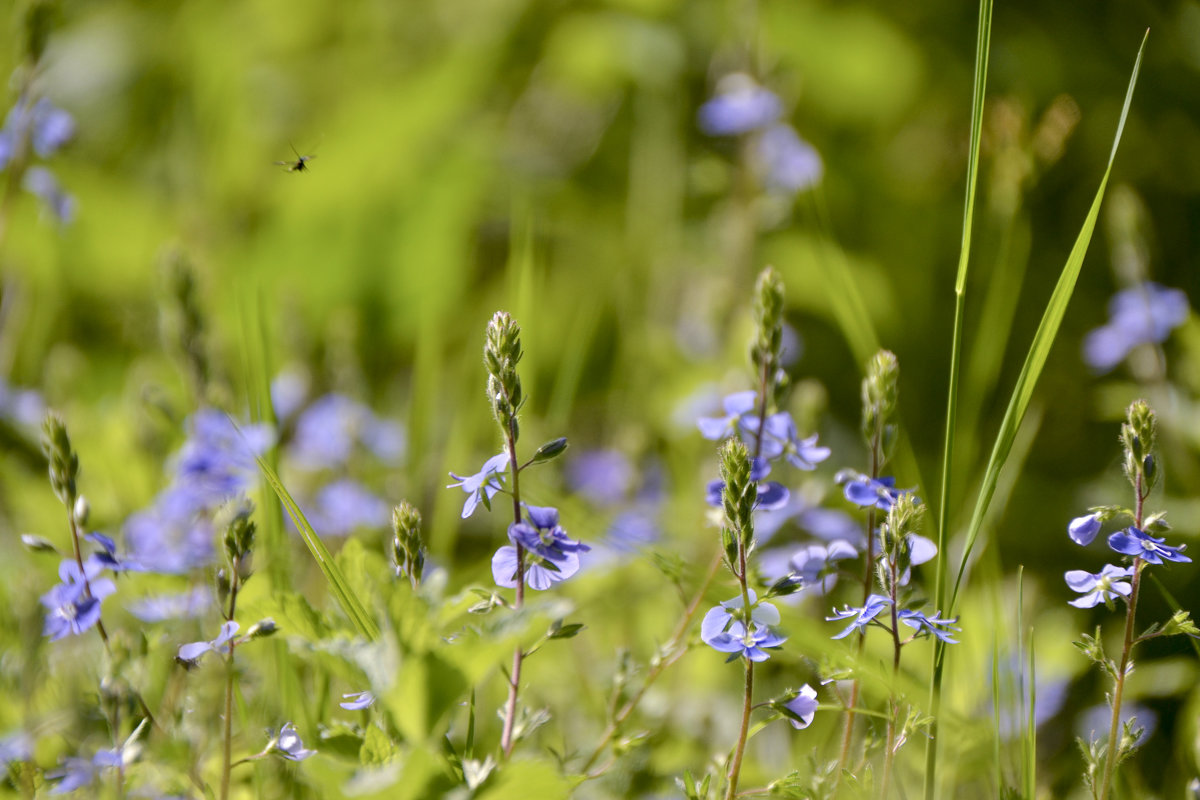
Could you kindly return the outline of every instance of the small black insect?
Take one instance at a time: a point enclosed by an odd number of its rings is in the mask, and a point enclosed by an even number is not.
[[[309,169],[307,162],[316,158],[316,155],[303,155],[299,154],[294,147],[290,145],[293,152],[296,156],[295,160],[273,162],[277,165],[286,167],[288,172],[302,172]]]

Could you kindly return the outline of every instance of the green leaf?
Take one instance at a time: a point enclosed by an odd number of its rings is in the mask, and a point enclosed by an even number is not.
[[[374,726],[370,726],[365,731],[359,753],[359,761],[364,766],[381,766],[391,761],[397,755],[397,748],[384,731]]]
[[[491,781],[492,785],[478,796],[478,800],[527,800],[534,798],[545,800],[569,797],[571,786],[552,765],[544,761],[528,761],[522,760],[510,762],[502,767]]]
[[[359,633],[369,640],[375,640],[379,635],[379,628],[349,584],[321,539],[313,529],[300,508],[265,459],[257,457],[257,462],[267,481],[285,507],[300,533],[305,543],[325,577],[336,600]]]
[[[584,625],[579,623],[568,624],[564,625],[561,620],[555,620],[550,629],[547,635],[547,639],[567,639],[575,637],[580,631],[584,629]]]
[[[403,662],[396,683],[383,699],[384,706],[391,714],[397,727],[408,742],[418,743],[428,740],[452,706],[464,699],[469,686],[461,671],[450,663],[434,654],[413,655]]]
[[[364,741],[362,733],[355,728],[343,723],[335,723],[322,729],[317,747],[323,755],[333,755],[340,758],[356,762],[359,760]]]

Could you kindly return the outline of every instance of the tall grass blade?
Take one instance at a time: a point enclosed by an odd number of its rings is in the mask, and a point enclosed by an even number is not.
[[[1131,104],[1146,41],[1148,30],[1139,49],[1128,87],[1108,163],[1088,213],[1045,311],[1015,385],[992,451],[968,527],[965,544],[954,584],[947,603],[937,605],[953,616],[968,562],[996,488],[1000,473],[1006,462],[1031,399],[1035,387],[1060,326],[1090,243],[1114,160]],[[940,703],[940,689],[944,665],[945,645],[939,641],[934,646],[933,678],[931,684],[931,706],[936,716]],[[937,736],[927,744],[926,799],[934,797]],[[945,523],[938,537],[944,545]],[[939,570],[939,601],[943,597]]]
[[[358,632],[369,640],[375,640],[379,635],[379,628],[352,589],[331,555],[273,469],[262,457],[257,457],[258,464],[268,482],[287,510],[326,579],[335,598]]]
[[[992,0],[980,0],[972,105],[970,141],[960,255],[955,283],[955,304],[940,492],[936,520],[939,552],[945,554],[946,547],[953,462],[953,445],[956,426],[960,368],[965,308],[965,290],[970,251],[979,163],[979,157],[990,45]],[[931,800],[936,786],[936,761],[937,753],[936,720],[940,696],[934,692],[932,708],[935,720],[932,735],[926,746],[925,797]],[[935,608],[944,608],[945,587],[947,580],[947,559],[943,556],[938,562],[935,574]],[[938,683],[937,659],[935,659],[934,683]]]

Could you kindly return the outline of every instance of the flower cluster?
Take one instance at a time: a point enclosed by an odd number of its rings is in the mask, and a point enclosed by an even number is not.
[[[730,661],[740,656],[758,662],[767,660],[771,656],[766,650],[779,648],[787,639],[774,628],[781,622],[780,611],[770,603],[758,601],[757,593],[750,589],[748,595],[751,603],[748,620],[742,597],[738,596],[723,602],[708,611],[701,624],[701,637],[704,642],[719,652],[730,653]]]
[[[817,151],[788,124],[780,121],[783,114],[783,104],[777,95],[760,85],[749,76],[741,73],[726,75],[718,84],[715,95],[699,109],[698,118],[699,127],[710,136],[753,136],[754,164],[767,188],[776,192],[794,194],[810,188],[819,182],[823,174],[823,164]]]
[[[22,186],[41,201],[47,209],[61,222],[70,222],[74,215],[75,200],[62,189],[53,173],[44,166],[28,164],[30,152],[43,159],[49,158],[71,140],[75,132],[74,119],[69,113],[56,107],[44,97],[33,103],[28,96],[22,96],[8,114],[0,134],[0,171],[14,167],[22,178]]]
[[[274,435],[270,427],[263,425],[236,426],[227,415],[214,409],[201,409],[187,422],[188,438],[173,460],[171,484],[157,496],[150,507],[131,516],[125,523],[124,534],[134,556],[147,570],[167,574],[181,574],[211,562],[215,555],[211,513],[228,500],[252,488],[258,476],[256,460],[273,442]]]
[[[1110,299],[1108,310],[1109,318],[1106,324],[1089,332],[1083,343],[1084,361],[1098,372],[1105,373],[1116,367],[1137,347],[1144,344],[1160,344],[1166,340],[1171,331],[1183,324],[1189,316],[1189,305],[1185,293],[1178,289],[1171,289],[1152,282],[1144,282],[1119,292]]]

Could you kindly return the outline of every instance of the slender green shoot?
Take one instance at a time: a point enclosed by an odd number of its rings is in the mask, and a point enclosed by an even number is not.
[[[267,481],[281,501],[295,524],[309,550],[325,577],[337,601],[358,632],[369,640],[374,640],[380,635],[379,627],[367,612],[362,602],[356,595],[327,548],[306,518],[303,512],[279,479],[276,473],[263,457],[256,457],[257,462]]]
[[[1006,462],[1064,316],[1092,237],[1109,177],[1131,104],[1146,41],[1144,36],[1136,58],[1107,165],[1094,199],[1035,334],[996,438],[967,530],[966,540],[955,581],[944,607],[946,614],[953,615],[972,550],[981,530],[989,506],[995,492],[1000,473]],[[935,719],[939,709],[941,684],[944,666],[945,644],[936,641],[931,686],[931,706]],[[933,800],[936,783],[936,720],[927,747],[925,800]],[[944,590],[939,579],[939,606]],[[944,521],[939,539],[944,540]]]

